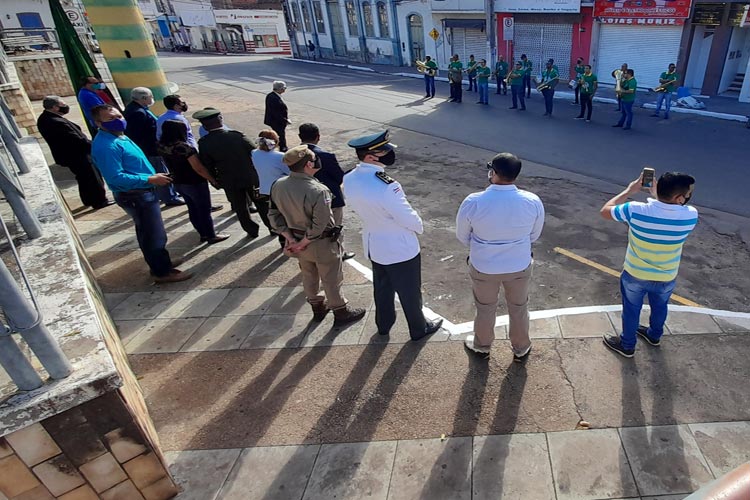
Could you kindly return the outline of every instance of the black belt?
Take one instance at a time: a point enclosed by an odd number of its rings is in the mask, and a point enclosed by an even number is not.
[[[319,238],[328,238],[337,237],[341,232],[341,226],[336,226],[333,228],[329,228],[324,230]],[[290,229],[291,233],[295,236],[302,237],[302,238],[306,237],[306,231],[303,231],[295,229]]]

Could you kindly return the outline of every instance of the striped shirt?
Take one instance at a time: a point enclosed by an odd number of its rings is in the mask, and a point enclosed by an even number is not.
[[[612,207],[611,213],[614,220],[627,223],[629,227],[628,246],[624,266],[625,271],[637,278],[642,280],[666,282],[676,279],[681,258],[682,250],[685,241],[698,222],[698,213],[695,207],[669,204],[650,198],[645,203],[630,202]]]

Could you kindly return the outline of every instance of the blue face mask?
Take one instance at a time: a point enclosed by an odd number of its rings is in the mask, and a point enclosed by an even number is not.
[[[104,83],[100,83],[102,82],[92,85],[95,90],[103,90],[106,88]]]
[[[121,118],[119,119],[115,119],[111,121],[103,122],[101,123],[102,128],[108,131],[113,132],[124,132],[127,126],[127,121]]]

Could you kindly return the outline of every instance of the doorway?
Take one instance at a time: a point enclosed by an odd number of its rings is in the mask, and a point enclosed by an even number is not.
[[[692,90],[690,92],[700,94],[704,82],[712,44],[714,39],[715,27],[699,25],[695,28],[688,64],[686,72],[684,85]]]
[[[339,0],[327,0],[327,8],[329,15],[332,36],[332,40],[334,55],[340,57],[347,57],[346,39],[342,22]]]
[[[408,16],[409,35],[410,51],[412,64],[416,61],[420,61],[424,59],[425,49],[424,33],[423,24],[423,20],[421,16],[416,14],[412,14]]]

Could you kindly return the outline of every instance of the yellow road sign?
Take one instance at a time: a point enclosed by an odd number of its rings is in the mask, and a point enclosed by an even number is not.
[[[439,38],[440,34],[434,27],[429,33],[429,35],[432,39],[436,41]]]

